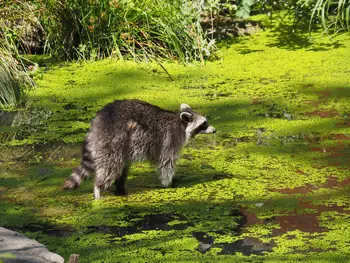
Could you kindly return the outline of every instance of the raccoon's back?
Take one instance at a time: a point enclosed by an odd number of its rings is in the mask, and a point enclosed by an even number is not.
[[[102,108],[98,113],[92,125],[97,127],[100,131],[103,130],[109,133],[109,134],[118,131],[129,131],[138,126],[144,130],[152,130],[155,132],[159,132],[175,121],[175,114],[176,113],[164,110],[158,107],[142,101],[136,100],[117,100]]]
[[[125,155],[127,151],[131,160],[155,159],[159,154],[164,140],[169,131],[175,127],[179,127],[177,115],[173,112],[167,111],[155,106],[142,101],[134,100],[118,100],[107,105],[100,110],[92,122],[87,138],[88,144],[94,146],[89,148],[100,149],[106,152],[123,152]]]

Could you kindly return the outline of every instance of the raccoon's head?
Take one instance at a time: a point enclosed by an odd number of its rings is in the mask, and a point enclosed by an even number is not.
[[[186,132],[186,141],[198,134],[209,134],[214,133],[217,131],[214,127],[210,125],[205,117],[193,112],[190,106],[186,104],[181,104],[180,107],[180,116],[181,120],[187,123]]]

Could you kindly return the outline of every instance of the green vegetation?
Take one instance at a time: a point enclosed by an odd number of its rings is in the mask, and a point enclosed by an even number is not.
[[[262,16],[253,18],[268,26],[250,37],[227,39],[218,44],[217,60],[209,62],[204,66],[197,64],[162,63],[174,80],[156,63],[136,63],[114,59],[85,63],[64,63],[39,70],[35,78],[38,88],[30,94],[25,110],[17,114],[6,131],[7,140],[0,153],[0,221],[2,225],[19,231],[43,243],[51,250],[62,255],[67,260],[72,253],[80,254],[81,262],[332,262],[348,262],[350,253],[347,239],[350,235],[349,214],[350,142],[349,138],[350,86],[349,80],[350,42],[348,35],[338,35],[332,40],[323,36],[309,42],[307,31],[298,36],[289,37]],[[142,99],[167,109],[176,109],[184,102],[206,115],[219,132],[212,136],[200,135],[183,150],[177,173],[177,188],[162,189],[154,169],[144,162],[132,167],[127,183],[129,195],[125,197],[113,196],[113,188],[103,193],[104,199],[93,202],[91,177],[76,191],[62,192],[59,187],[79,162],[80,146],[90,122],[97,110],[110,101],[124,98]]]
[[[350,260],[349,238],[350,144],[349,124],[350,104],[350,81],[349,77],[350,37],[341,33],[349,30],[349,1],[308,0],[296,1],[141,1],[73,0],[45,1],[6,0],[0,3],[0,107],[7,110],[0,112],[0,221],[2,226],[16,230],[38,240],[67,259],[73,253],[80,254],[80,262],[346,262]],[[161,189],[154,167],[146,163],[134,164],[127,182],[129,195],[125,197],[113,196],[113,189],[104,192],[102,201],[92,201],[92,177],[75,191],[62,192],[60,187],[80,160],[80,147],[91,120],[99,109],[110,101],[126,98],[137,98],[173,111],[184,102],[206,115],[218,132],[211,136],[199,136],[187,145],[178,164],[176,189]],[[318,35],[321,24],[328,33],[336,33],[332,39]],[[27,55],[42,46],[48,57]],[[252,13],[260,13],[247,22],[222,16],[247,18]],[[236,38],[231,35],[245,35],[248,31],[254,35]],[[214,41],[217,36],[216,50],[213,54]],[[0,261],[11,255],[1,254]],[[52,58],[59,59],[61,63],[53,63]],[[33,77],[38,87],[34,90]],[[22,104],[25,93],[28,100]],[[315,31],[311,39],[308,33]]]
[[[21,59],[20,62],[13,57],[10,53],[5,53],[1,48],[1,42],[0,45],[0,101],[0,109],[12,109],[16,107],[20,103],[22,95],[27,91],[35,87],[34,83],[22,65],[18,65],[17,62],[22,63]]]
[[[330,0],[302,0],[301,3],[301,7],[305,7],[307,8],[311,6],[312,11],[310,21],[310,26],[316,18],[321,21],[324,28],[326,32],[330,32],[337,33],[340,31],[346,31],[350,32],[350,2],[347,0],[332,1]]]
[[[284,0],[280,1],[258,0],[254,1],[250,0],[242,1],[242,3],[247,2],[244,14],[246,15],[257,10],[269,14],[283,10],[287,11],[288,14],[293,14],[295,17],[294,22],[296,26],[301,26],[299,25],[308,20],[309,24],[309,32],[316,31],[321,25],[323,28],[325,33],[330,34],[337,34],[341,32],[350,32],[350,2],[347,0],[339,0],[335,1],[331,0],[308,0],[292,1]],[[250,6],[251,2],[255,2],[251,9]]]
[[[1,90],[0,99],[0,107],[3,108],[7,106],[13,107],[16,106],[16,105],[20,98],[20,89],[18,84],[13,77],[10,72],[8,66],[5,65],[5,63],[1,63],[0,66],[0,85],[2,92]]]
[[[163,58],[178,59],[182,61],[203,60],[205,51],[209,52],[208,42],[203,34],[200,22],[201,7],[192,4],[192,2],[184,1],[111,1],[107,0],[99,1],[83,0],[85,1],[68,0],[70,1],[48,1],[44,4],[46,9],[43,14],[42,24],[47,34],[47,42],[48,52],[55,56],[72,59],[76,58],[89,59],[100,59],[106,57],[115,57],[122,59],[126,56],[132,58],[136,61]]]
[[[33,88],[35,85],[28,72],[29,61],[19,54],[18,48],[14,40],[23,36],[25,30],[24,25],[29,26],[33,19],[30,12],[25,12],[26,9],[16,9],[14,10],[5,8],[5,3],[1,3],[0,6],[0,78],[0,109],[12,109],[20,103],[21,99],[21,95],[25,94],[25,92]],[[14,29],[15,21],[18,21],[18,17],[22,17],[23,15],[22,23],[18,25],[17,29]],[[24,8],[28,6],[20,6]]]
[[[24,56],[36,53],[45,53],[53,59],[62,61],[73,60],[95,60],[107,58],[116,58],[120,60],[129,59],[136,61],[149,61],[174,60],[184,63],[199,61],[203,64],[207,61],[216,58],[215,49],[215,42],[220,39],[219,35],[225,31],[213,25],[223,21],[230,23],[243,22],[237,18],[247,19],[250,14],[287,14],[281,21],[281,29],[289,35],[294,35],[299,38],[304,33],[302,29],[305,22],[309,20],[309,31],[317,30],[321,24],[327,33],[337,34],[350,30],[350,8],[349,1],[345,0],[334,1],[326,0],[278,1],[253,0],[227,1],[212,0],[206,1],[174,1],[104,0],[100,1],[92,0],[61,0],[57,1],[45,0],[21,0],[15,1],[5,0],[0,3],[0,57],[1,61],[0,78],[1,87],[0,100],[0,108],[12,108],[19,105],[20,95],[26,94],[28,87],[35,86],[30,77],[37,70],[37,65],[27,60]],[[246,34],[235,28],[233,34]],[[291,24],[290,18],[291,15],[295,17]]]

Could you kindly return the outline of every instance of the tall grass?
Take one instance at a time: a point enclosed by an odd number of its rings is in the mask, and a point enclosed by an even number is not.
[[[277,10],[288,10],[288,14],[294,13],[296,17],[295,21],[297,22],[303,21],[303,22],[308,20],[309,24],[309,32],[316,28],[318,28],[317,25],[321,25],[327,33],[335,34],[347,31],[350,33],[350,0],[300,0],[296,1],[284,0],[280,1],[262,0],[254,0],[256,4],[254,8],[258,8],[267,13]]]
[[[324,29],[328,32],[337,33],[341,31],[350,31],[350,0],[337,0],[339,1],[331,0],[304,0],[301,6],[312,6],[312,10],[310,22],[310,29],[314,20],[318,18],[321,22]]]
[[[19,86],[13,75],[11,73],[9,69],[10,68],[6,62],[1,60],[0,61],[0,108],[13,107],[15,107],[20,99],[21,91]]]
[[[56,1],[44,1],[45,10],[42,14],[40,21],[46,32],[46,45],[47,51],[56,57],[67,59],[98,59],[106,57],[117,57],[121,59],[130,57],[137,61],[162,58],[177,59],[182,61],[203,60],[210,48],[210,43],[206,38],[200,25],[201,1],[165,0],[60,0]]]
[[[14,8],[10,6],[6,6],[4,2],[0,4],[0,16],[1,14],[0,23],[0,108],[7,108],[8,109],[17,106],[21,99],[21,95],[25,94],[26,91],[35,85],[28,73],[26,65],[28,61],[18,52],[21,41],[20,40],[23,35],[23,33],[21,25],[28,25],[28,21],[33,18],[28,11],[28,8]]]
[[[16,107],[20,103],[22,95],[28,91],[36,85],[29,75],[26,69],[20,60],[18,60],[9,52],[5,49],[0,41],[0,109],[10,109]]]

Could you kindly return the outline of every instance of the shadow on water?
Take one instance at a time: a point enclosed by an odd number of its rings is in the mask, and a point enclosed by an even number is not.
[[[218,254],[234,254],[238,252],[242,253],[244,255],[249,256],[254,254],[255,255],[260,255],[264,253],[265,252],[271,252],[274,246],[275,246],[273,242],[267,243],[265,243],[256,238],[250,237],[244,237],[244,239],[241,239],[236,241],[232,243],[228,243],[219,245],[223,247],[221,252]]]
[[[309,33],[309,19],[300,18],[293,18],[292,15],[288,15],[283,18],[281,17],[278,19],[280,22],[272,28],[268,35],[270,41],[266,46],[272,47],[276,47],[289,50],[305,49],[308,51],[325,51],[336,48],[344,47],[344,45],[338,41],[334,41],[330,43],[316,43],[313,41],[312,34]],[[318,29],[313,26],[312,30],[318,32],[323,29],[318,28]]]
[[[79,233],[79,235],[84,234],[90,234],[97,233],[108,234],[110,244],[112,245],[119,241],[114,238],[122,238],[126,236],[152,230],[159,231],[169,231],[173,230],[182,231],[196,226],[188,218],[182,215],[168,213],[166,214],[152,214],[145,216],[142,218],[129,218],[128,221],[133,223],[128,226],[88,226],[82,229],[77,230],[69,226],[55,225],[43,222],[30,224],[19,227],[8,227],[12,230],[24,233],[28,232],[39,233],[49,236],[64,238]],[[210,250],[212,248],[218,248],[222,250],[217,254],[229,254],[242,253],[247,256],[252,255],[260,255],[264,252],[270,252],[275,244],[271,243],[262,243],[259,239],[250,237],[239,237],[235,242],[221,243],[215,242],[215,238],[209,234],[202,232],[192,231],[190,236],[197,239],[199,243],[197,248],[195,250],[203,254]],[[236,228],[227,231],[232,234],[239,236],[244,228],[246,220],[245,216],[237,210],[233,214],[232,220],[237,220],[238,224]],[[217,234],[224,234],[225,231],[218,231]],[[177,223],[171,223],[176,219]]]
[[[268,47],[276,47],[289,50],[305,49],[308,51],[326,51],[331,49],[344,47],[344,44],[338,41],[334,41],[330,43],[321,43],[313,41],[312,34],[309,34],[309,23],[308,19],[296,19],[292,17],[294,16],[290,14],[285,17],[278,17],[279,15],[271,17],[270,21],[264,21],[265,26],[270,23],[269,30],[267,34],[269,41],[267,44]],[[208,36],[213,37],[218,41],[218,47],[229,47],[233,44],[239,44],[237,50],[240,54],[247,54],[257,52],[262,52],[265,50],[255,49],[249,46],[243,46],[247,38],[243,38],[243,36],[249,36],[265,30],[261,22],[245,20],[246,21],[238,21],[234,19],[225,18],[214,20],[214,30],[211,30],[211,25],[210,21],[204,23],[204,29],[208,31]],[[312,30],[318,31],[315,27]]]
[[[24,226],[20,227],[7,227],[10,229],[14,231],[25,233],[26,232],[30,232],[41,233],[48,236],[61,237],[66,237],[76,232],[76,230],[70,226],[60,226],[47,223],[34,223],[32,224],[28,224]]]
[[[133,225],[129,226],[88,226],[87,229],[88,229],[87,233],[96,233],[110,234],[111,237],[122,237],[126,235],[129,235],[138,233],[142,233],[143,231],[156,230],[166,231],[175,230],[183,230],[194,225],[190,223],[181,223],[171,224],[172,221],[177,220],[188,222],[187,218],[181,215],[169,214],[151,214],[153,215],[148,215],[141,219],[135,219],[131,218],[127,221],[134,221]]]
[[[314,200],[327,199],[327,194],[316,193],[317,190],[334,190],[331,194],[333,199],[338,195],[344,195],[350,185],[350,179],[340,180],[330,177],[325,183],[318,185],[308,185],[291,189],[270,189],[285,196],[264,200],[252,200],[238,201],[239,205],[235,202],[222,203],[219,207],[226,207],[223,211],[230,209],[230,213],[225,216],[208,208],[208,203],[199,203],[194,205],[186,204],[170,204],[164,203],[157,207],[157,212],[152,212],[146,207],[127,209],[128,213],[123,221],[129,222],[127,226],[109,225],[88,225],[78,229],[69,226],[49,224],[41,222],[11,228],[16,231],[41,233],[48,236],[65,237],[78,234],[80,235],[97,233],[108,234],[109,242],[112,246],[119,242],[117,238],[122,238],[126,236],[141,233],[146,233],[151,230],[160,231],[174,231],[183,233],[187,237],[194,237],[198,242],[198,246],[194,249],[199,253],[204,254],[213,248],[219,249],[218,254],[220,255],[240,253],[247,256],[252,255],[261,255],[273,251],[278,245],[275,239],[291,231],[297,230],[311,234],[328,232],[327,228],[320,225],[318,218],[323,212],[335,211],[341,214],[348,213],[344,206],[331,204],[312,204]],[[229,218],[236,226],[218,230],[208,228],[208,232],[196,231],[196,226],[206,221],[219,222],[224,217]],[[278,227],[274,229],[263,238],[270,238],[268,242],[261,240],[255,236],[251,236],[249,229],[254,226],[269,226],[277,223]],[[109,209],[101,208],[93,212],[104,217],[118,212],[118,208]],[[215,235],[229,235],[234,237],[233,241],[227,242],[220,242],[216,241]],[[257,212],[275,210],[275,215],[268,218],[260,218]],[[169,211],[183,211],[178,213],[174,213]],[[209,204],[210,208],[218,205]],[[290,234],[289,239],[295,238]],[[297,246],[294,250],[297,254]],[[171,234],[168,238],[172,238]]]
[[[287,207],[285,204],[289,203],[296,198],[294,211],[263,219],[259,218],[253,210],[242,207],[235,209],[231,212],[232,220],[236,221],[236,228],[207,232],[199,232],[195,230],[196,225],[202,221],[194,220],[181,214],[165,213],[151,214],[141,217],[136,214],[132,217],[128,217],[127,221],[131,223],[127,226],[88,226],[78,230],[68,226],[57,226],[50,224],[39,223],[27,225],[11,229],[22,232],[38,232],[49,236],[66,237],[77,233],[82,234],[88,234],[97,233],[108,234],[110,245],[120,242],[114,239],[152,230],[159,231],[169,231],[173,230],[182,231],[188,230],[193,228],[194,230],[189,232],[184,232],[185,237],[188,233],[199,242],[195,250],[200,253],[204,254],[214,247],[220,249],[218,255],[241,253],[246,256],[253,255],[261,255],[265,253],[272,252],[277,245],[274,241],[274,239],[290,232],[296,230],[312,234],[316,233],[321,234],[329,230],[319,225],[318,220],[319,215],[326,211],[336,211],[340,213],[350,213],[341,206],[329,205],[314,205],[300,197],[290,196],[293,194],[311,192],[315,190],[315,186],[286,190],[273,190],[288,194],[287,198],[275,199],[269,200],[258,209],[272,209],[283,211]],[[249,227],[253,226],[262,225],[268,226],[272,224],[278,224],[278,228],[272,230],[271,234],[268,235],[271,241],[265,242],[249,235]],[[349,186],[350,182],[348,179],[340,182],[329,178],[327,182],[319,187],[324,189],[328,188],[341,190],[344,187]],[[216,242],[214,234],[226,234],[236,236],[233,242]],[[312,212],[306,213],[298,212],[295,210],[303,208],[312,209]],[[294,238],[291,234],[288,238],[292,239]],[[256,203],[253,199],[251,202]],[[172,209],[176,210],[176,206]]]
[[[145,216],[134,215],[127,217],[128,226],[105,225],[96,226],[90,224],[78,230],[71,227],[41,223],[27,225],[12,229],[23,232],[38,232],[48,236],[65,237],[76,234],[87,234],[96,233],[109,234],[111,244],[117,242],[114,238],[143,233],[150,230],[163,231],[170,231],[174,230],[186,232],[187,236],[195,238],[198,242],[196,251],[203,254],[213,248],[220,248],[219,254],[230,254],[241,253],[245,255],[258,255],[272,251],[279,244],[275,244],[274,239],[291,231],[298,230],[309,233],[323,233],[329,230],[325,227],[321,226],[318,219],[322,213],[333,211],[343,214],[350,212],[340,205],[330,204],[313,204],[315,200],[325,198],[325,195],[313,194],[318,190],[334,190],[333,197],[344,194],[349,187],[350,180],[346,179],[342,181],[330,177],[326,183],[318,185],[309,184],[292,189],[269,189],[285,196],[264,201],[256,200],[246,201],[247,205],[242,202],[243,207],[235,209],[229,217],[238,226],[218,231],[211,228],[206,232],[196,231],[196,226],[201,224],[205,220],[219,222],[224,218],[220,213],[209,212],[203,203],[196,206],[199,212],[183,204],[173,205],[173,210],[188,210],[187,213],[170,213],[169,204],[162,204],[158,213],[149,213]],[[330,164],[347,166],[349,162],[349,146],[340,144],[331,146],[323,146],[317,145],[324,140],[331,140],[340,141],[349,140],[349,135],[343,134],[320,135],[319,133],[302,133],[303,127],[297,127],[290,136],[279,136],[263,128],[257,128],[255,135],[234,137],[229,133],[220,133],[215,137],[201,137],[192,147],[199,149],[206,147],[213,150],[218,145],[223,145],[228,148],[233,148],[238,144],[254,142],[259,146],[267,147],[276,140],[280,143],[306,143],[307,147],[300,149],[315,152],[330,153],[323,158]],[[48,143],[43,146],[39,144],[34,147],[33,151],[40,154],[42,160],[53,161],[65,159],[80,158],[81,145],[53,144]],[[48,111],[30,113],[31,119],[21,112],[5,113],[0,113],[1,126],[16,127],[18,122],[25,127],[29,121],[32,129],[40,130],[45,127],[42,121],[51,115]],[[286,105],[277,105],[268,103],[262,112],[251,111],[248,113],[258,118],[272,118],[293,121],[293,114],[283,111]],[[257,225],[268,226],[276,223],[280,228],[273,229],[269,235],[271,242],[265,242],[250,235],[249,228]],[[223,106],[217,107],[220,114],[228,116],[226,120],[222,120],[221,124],[227,121],[235,121],[235,117],[229,114],[236,108],[249,108],[252,104],[236,104],[227,107]],[[231,175],[225,174],[215,170],[210,164],[202,163],[200,169],[205,173],[212,174],[211,180],[229,179]],[[56,184],[49,177],[50,171],[38,170],[35,179],[45,186]],[[233,242],[217,242],[214,234],[228,234],[235,237]],[[67,102],[63,107],[65,111],[86,110],[75,104]],[[199,183],[198,177],[193,176],[193,181],[184,178],[182,186],[189,187]],[[276,212],[274,216],[262,219],[258,215],[259,211],[271,211]],[[308,116],[329,117],[336,117],[335,113],[323,115],[319,112],[312,112]],[[102,215],[109,216],[116,211],[106,211],[101,210]],[[206,95],[211,99],[217,96],[227,96],[223,93],[216,95]],[[26,159],[22,156],[17,159],[23,162],[30,160],[31,156]],[[186,167],[180,167],[187,175],[191,175]],[[194,157],[189,154],[182,157],[189,160]],[[308,172],[298,170],[299,175],[304,175]],[[252,205],[256,207],[253,209],[246,208]],[[233,201],[230,206],[237,207]],[[313,130],[317,131],[319,127],[315,126]],[[70,116],[74,120],[74,115]],[[301,214],[299,210],[304,210]],[[197,218],[193,219],[194,214]],[[143,209],[148,212],[147,208]]]

